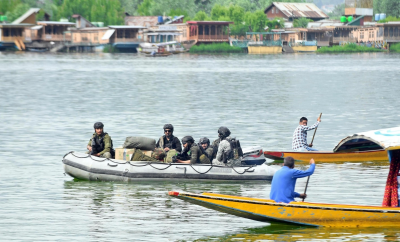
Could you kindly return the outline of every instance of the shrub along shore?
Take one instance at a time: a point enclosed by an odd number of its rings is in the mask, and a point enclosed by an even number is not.
[[[192,53],[243,53],[244,51],[242,48],[234,46],[231,46],[227,43],[213,43],[211,44],[201,44],[197,46],[197,45],[191,47],[189,52]]]
[[[398,43],[390,45],[389,49],[390,51],[391,52],[400,53],[400,43]]]
[[[322,47],[317,50],[317,53],[352,53],[371,52],[382,52],[386,51],[386,50],[374,48],[375,47],[360,46],[354,43],[349,43],[351,44],[347,44],[340,46]]]

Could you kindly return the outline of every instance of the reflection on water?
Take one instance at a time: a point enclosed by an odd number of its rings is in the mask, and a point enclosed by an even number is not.
[[[358,132],[398,126],[400,104],[398,78],[399,55],[384,54],[313,55],[176,55],[166,58],[147,58],[134,54],[85,54],[9,53],[0,52],[1,93],[0,98],[1,136],[0,163],[0,235],[1,240],[82,241],[160,241],[228,239],[245,233],[252,238],[266,236],[282,229],[262,223],[217,212],[170,197],[166,193],[171,190],[200,193],[204,191],[234,195],[269,198],[270,182],[169,182],[163,181],[127,184],[120,183],[80,182],[63,175],[61,157],[70,150],[83,151],[93,131],[92,126],[95,121],[102,121],[115,146],[122,146],[126,136],[161,137],[164,123],[172,123],[175,127],[174,135],[180,138],[190,134],[197,140],[201,137],[217,138],[218,126],[227,126],[244,147],[259,145],[268,150],[287,150],[291,148],[292,135],[301,116],[309,117],[309,124],[315,121],[320,112],[324,114],[314,141],[315,148],[330,150],[345,136]],[[377,205],[381,204],[389,164],[377,162],[322,164],[317,161],[316,171],[309,181],[307,200],[311,202],[346,203]],[[337,238],[361,240],[368,237],[383,241],[398,236],[385,229],[365,230],[343,234],[326,229],[284,228],[281,236],[302,237],[316,239],[320,233],[329,233],[330,238]],[[298,179],[296,191],[304,191],[306,179]]]
[[[248,242],[253,241],[271,241],[280,242],[309,241],[386,241],[399,241],[400,233],[399,228],[361,228],[363,229],[355,228],[327,228],[323,227],[317,228],[311,228],[303,226],[279,225],[272,225],[268,226],[246,229],[239,233],[218,237],[208,237],[195,240],[196,242],[205,241],[244,241]]]

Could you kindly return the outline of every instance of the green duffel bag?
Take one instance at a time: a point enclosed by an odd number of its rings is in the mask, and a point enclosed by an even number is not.
[[[132,155],[131,161],[145,161],[156,162],[160,162],[160,161],[154,158],[148,156],[143,153],[140,149],[136,149],[134,153]]]
[[[177,155],[177,151],[174,149],[170,150],[169,150],[166,155],[166,158],[164,160],[165,163],[171,163],[172,161],[172,157],[176,156]]]

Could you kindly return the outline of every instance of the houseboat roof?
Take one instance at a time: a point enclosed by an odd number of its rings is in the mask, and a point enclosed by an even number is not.
[[[234,22],[226,21],[188,21],[185,23],[190,24],[215,24],[219,25],[217,24],[223,25],[230,24],[234,24]]]
[[[180,19],[183,19],[184,17],[184,15],[180,15],[180,16],[175,17],[172,19],[164,23],[165,24],[171,24],[176,21]]]
[[[76,24],[72,22],[68,22],[54,21],[38,21],[37,24],[46,26],[49,25],[74,25]]]
[[[12,24],[20,24],[33,14],[35,13],[35,14],[39,12],[40,10],[40,8],[31,8],[20,17],[12,22]]]
[[[155,35],[177,35],[175,36],[180,35],[182,34],[179,32],[149,32],[145,34],[152,36]]]
[[[88,27],[84,28],[70,28],[71,31],[92,31],[105,30],[109,30],[109,28],[107,27]]]
[[[144,29],[148,27],[139,26],[125,25],[111,25],[113,26],[108,26],[109,28],[116,29]]]
[[[400,25],[400,22],[398,21],[391,21],[393,22],[382,23],[378,23],[376,24],[380,26],[389,25]]]
[[[19,28],[24,28],[33,26],[33,24],[24,24],[26,23],[20,24],[12,24],[14,23],[8,24],[4,24],[0,23],[0,27],[4,27]]]
[[[309,22],[307,26],[307,28],[316,28],[327,27],[338,26],[342,26],[346,24],[344,23],[343,23],[338,20],[329,20],[326,19],[322,20],[313,22]]]
[[[320,9],[313,3],[298,3],[278,2],[272,2],[270,6],[267,7],[264,11],[266,14],[268,10],[274,6],[280,10],[283,14],[289,18],[290,17],[299,18],[303,17],[308,18],[322,18],[324,19],[329,17]]]

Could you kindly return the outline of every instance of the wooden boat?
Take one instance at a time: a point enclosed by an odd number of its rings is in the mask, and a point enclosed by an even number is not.
[[[168,163],[141,161],[130,161],[101,158],[82,153],[74,152],[69,152],[64,157],[62,161],[64,166],[65,173],[75,178],[84,180],[134,182],[138,180],[183,179],[216,180],[249,180],[253,181],[258,180],[272,180],[273,175],[278,168],[277,166],[269,166],[265,165],[251,166],[252,165],[235,167],[221,166],[215,166],[204,164],[198,164],[194,165],[181,163]]]
[[[167,57],[173,54],[169,53],[156,53],[155,55],[147,54],[144,56],[149,57]]]
[[[395,127],[395,128],[376,130],[355,134],[347,137],[341,140],[332,151],[305,152],[285,151],[264,151],[264,157],[275,160],[282,160],[286,157],[290,156],[299,161],[308,161],[312,158],[320,162],[332,162],[347,161],[351,162],[374,161],[388,161],[387,149],[394,144],[400,143],[400,127]]]
[[[345,161],[349,162],[372,161],[387,161],[388,159],[386,150],[377,150],[373,151],[369,151],[341,152],[311,152],[313,151],[308,152],[280,151],[265,151],[264,156],[269,159],[275,160],[277,161],[282,160],[286,157],[291,156],[297,161],[308,161],[312,158],[320,162],[336,162]]]
[[[398,175],[400,171],[400,140],[388,138],[384,143],[385,149],[387,150],[390,162],[390,166],[383,199],[382,206],[372,206],[320,203],[302,202],[278,203],[269,199],[252,198],[209,193],[196,194],[185,192],[180,192],[170,191],[169,195],[212,209],[242,217],[264,222],[275,223],[281,223],[314,226],[341,227],[400,227],[400,211],[398,195]],[[392,132],[384,132],[378,131],[374,134],[385,134],[389,137],[397,137],[396,130]]]
[[[347,205],[320,203],[299,202],[283,203],[277,203],[273,200],[233,196],[210,193],[195,194],[186,192],[178,192],[172,191],[168,194],[186,201],[219,211],[254,220],[271,223],[281,223],[314,226],[343,227],[396,227],[400,226],[400,207],[361,206],[357,205]]]

